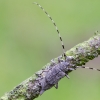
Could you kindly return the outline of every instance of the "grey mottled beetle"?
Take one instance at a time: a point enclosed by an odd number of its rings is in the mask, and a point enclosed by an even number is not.
[[[74,59],[73,58],[72,56],[66,56],[65,52],[65,48],[61,37],[58,29],[54,21],[51,17],[44,9],[42,6],[35,2],[33,3],[37,5],[45,12],[45,13],[50,19],[54,25],[59,36],[62,46],[63,50],[63,55],[61,56],[64,56],[65,60],[62,60],[58,58],[58,62],[60,63],[56,64],[52,61],[52,63],[51,67],[49,66],[50,67],[46,67],[46,69],[40,72],[39,71],[37,75],[37,73],[35,74],[39,77],[38,78],[37,80],[39,81],[41,87],[40,94],[40,95],[45,91],[49,89],[54,86],[57,90],[58,86],[58,81],[65,76],[68,78],[69,78],[68,73],[69,72],[75,70],[74,68],[70,68],[71,64],[70,65],[70,60]],[[94,70],[100,71],[100,69],[93,68],[81,66],[77,67],[79,66],[75,67],[77,68],[81,67],[79,68],[86,68]]]
[[[47,77],[45,77],[41,80],[40,81],[42,88],[40,92],[41,95],[45,90],[47,90],[52,87],[54,86],[57,90],[58,86],[58,81],[65,76],[68,78],[69,78],[68,73],[64,73],[66,72],[74,70],[73,68],[67,68],[71,65],[68,63],[70,61],[65,62],[67,61],[62,61],[64,62],[58,62],[60,63],[54,66],[49,70],[47,71],[45,76]]]

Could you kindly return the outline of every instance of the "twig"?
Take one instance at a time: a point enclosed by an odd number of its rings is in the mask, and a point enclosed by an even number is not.
[[[100,35],[99,33],[95,33],[95,35],[89,39],[90,40],[84,42],[77,45],[71,49],[67,51],[66,50],[66,55],[69,56],[73,56],[74,60],[73,58],[70,63],[71,63],[72,66],[69,67],[74,68],[75,68],[75,67],[84,65],[90,60],[95,59],[93,58],[98,57],[99,54],[100,56]],[[0,100],[32,100],[38,97],[40,93],[41,88],[39,83],[40,82],[36,81],[39,77],[38,75],[42,75],[41,72],[42,74],[44,70],[50,67],[51,67],[52,62],[51,64],[51,62],[49,63],[41,70],[36,73],[38,74],[35,74],[29,78],[27,79],[17,86],[12,90],[4,95],[4,96],[1,97]],[[59,63],[58,62],[58,58],[55,58],[54,61],[55,64]],[[64,59],[63,57],[62,59]],[[53,68],[53,65],[52,66]]]

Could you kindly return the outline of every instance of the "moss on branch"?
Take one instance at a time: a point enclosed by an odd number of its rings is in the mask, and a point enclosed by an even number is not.
[[[98,33],[96,33],[96,34],[87,41],[86,41],[75,46],[71,49],[67,51],[66,50],[66,55],[69,56],[73,56],[74,59],[72,59],[71,64],[72,66],[71,67],[81,66],[84,65],[90,60],[95,59],[93,58],[98,57],[99,54],[100,56],[100,34]],[[41,70],[35,73],[38,73],[36,74],[35,74],[21,83],[12,90],[4,95],[4,96],[1,97],[0,100],[32,100],[38,97],[40,92],[41,88],[38,82],[36,81],[35,81],[38,77],[39,73],[41,76],[42,71],[49,67],[51,66],[49,65],[53,64],[51,62],[49,63]],[[55,58],[54,61],[56,63],[58,63],[58,58]]]

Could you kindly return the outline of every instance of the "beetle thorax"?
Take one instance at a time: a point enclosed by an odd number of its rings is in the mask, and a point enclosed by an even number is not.
[[[69,63],[65,61],[61,62],[59,65],[59,69],[63,71],[64,72],[68,71]]]

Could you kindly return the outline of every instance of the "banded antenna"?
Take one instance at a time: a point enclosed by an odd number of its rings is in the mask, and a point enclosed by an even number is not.
[[[98,69],[90,67],[80,66],[75,67],[78,68],[85,68],[93,70],[100,71],[100,69]]]
[[[58,29],[54,21],[51,17],[45,10],[41,5],[35,2],[33,3],[35,4],[41,8],[49,18],[52,22],[55,27],[56,30],[59,36],[61,43],[63,51],[64,58],[66,59],[65,48],[64,44],[62,40],[62,38]]]
[[[65,48],[64,44],[62,40],[62,38],[58,29],[54,21],[51,17],[45,10],[41,5],[35,2],[33,3],[35,4],[41,8],[43,12],[44,10],[45,13],[49,18],[52,22],[55,27],[56,30],[59,36],[61,43],[63,51],[64,58],[66,59]],[[82,66],[78,66],[75,68],[85,68],[93,70],[100,71],[100,69],[93,68],[89,67]]]

